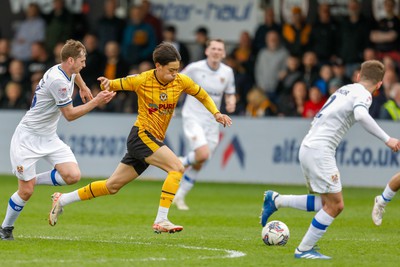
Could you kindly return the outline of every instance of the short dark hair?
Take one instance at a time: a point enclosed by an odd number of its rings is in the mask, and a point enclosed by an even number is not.
[[[174,34],[176,33],[176,27],[172,25],[169,25],[165,27],[164,30],[170,32]]]
[[[162,65],[163,66],[167,65],[171,62],[177,61],[181,61],[181,56],[174,46],[171,43],[167,42],[161,42],[155,49],[153,53],[153,60],[154,64],[158,63]]]
[[[208,36],[208,29],[205,27],[201,26],[197,28],[195,32],[198,33],[200,33],[204,35]]]

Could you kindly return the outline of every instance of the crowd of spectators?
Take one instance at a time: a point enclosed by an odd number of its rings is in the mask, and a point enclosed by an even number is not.
[[[312,22],[307,21],[300,7],[293,7],[289,22],[277,23],[273,8],[267,6],[264,11],[264,20],[254,32],[243,31],[228,53],[225,62],[234,69],[237,92],[237,109],[234,114],[252,117],[278,116],[311,118],[318,112],[332,93],[338,88],[348,83],[355,82],[360,64],[365,60],[375,59],[380,60],[385,64],[386,70],[382,89],[375,93],[370,112],[372,117],[400,121],[400,85],[399,81],[400,51],[400,19],[394,11],[395,0],[384,0],[384,7],[386,16],[377,21],[362,14],[359,0],[348,0],[348,15],[335,18],[331,16],[329,4],[319,3],[316,20]],[[28,109],[38,82],[48,68],[60,62],[60,50],[66,40],[72,38],[81,40],[87,49],[87,57],[86,66],[81,73],[94,95],[100,90],[96,77],[103,76],[112,79],[142,72],[153,68],[152,51],[160,41],[172,42],[182,55],[182,66],[205,57],[204,52],[206,42],[209,37],[207,28],[199,27],[195,33],[195,44],[189,49],[187,44],[177,39],[177,28],[172,25],[165,25],[162,20],[151,13],[151,3],[147,0],[128,8],[126,20],[116,16],[116,0],[105,0],[103,15],[91,30],[84,16],[70,13],[65,7],[63,0],[53,0],[53,12],[47,15],[42,15],[37,4],[31,2],[26,10],[25,18],[21,21],[10,39],[0,38],[0,109]],[[120,93],[111,103],[95,110],[103,112],[116,112],[133,113],[137,112],[136,94]],[[81,102],[78,93],[74,99],[74,104],[78,106]]]

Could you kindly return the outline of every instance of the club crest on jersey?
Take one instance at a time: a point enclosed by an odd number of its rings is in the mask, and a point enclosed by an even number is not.
[[[220,81],[222,85],[225,81],[225,78],[224,77],[220,77]]]
[[[24,170],[23,166],[20,165],[16,167],[18,173],[22,174]]]
[[[161,93],[159,97],[161,101],[166,101],[168,98],[167,94],[165,93]]]
[[[67,88],[60,88],[62,89],[58,89],[58,93],[61,98],[65,98],[67,95]]]

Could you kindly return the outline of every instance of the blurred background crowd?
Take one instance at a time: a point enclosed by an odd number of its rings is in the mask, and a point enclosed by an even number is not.
[[[301,7],[296,6],[291,9],[291,21],[279,23],[275,19],[274,9],[266,4],[261,7],[264,19],[253,32],[243,31],[235,43],[227,45],[227,55],[225,63],[233,68],[235,74],[237,95],[237,109],[233,115],[256,117],[274,116],[311,118],[317,113],[331,94],[338,88],[348,83],[355,82],[361,61],[373,59],[381,60],[387,66],[382,89],[375,93],[370,112],[374,118],[400,121],[400,22],[394,0],[384,0],[384,17],[378,20],[362,15],[360,1],[349,0],[347,4],[347,16],[333,17],[330,10],[330,5],[321,1],[317,7],[317,16],[312,22],[304,16]],[[90,27],[84,14],[76,14],[69,11],[65,6],[64,0],[53,0],[53,10],[48,14],[43,14],[37,4],[31,2],[27,7],[23,19],[17,22],[12,38],[0,37],[0,109],[28,109],[38,82],[48,68],[60,62],[60,50],[66,40],[72,38],[81,40],[87,49],[86,68],[80,72],[95,96],[100,90],[96,77],[103,76],[112,79],[142,72],[153,68],[152,53],[157,44],[163,41],[172,42],[182,55],[182,68],[191,62],[205,58],[204,51],[206,42],[210,38],[209,29],[200,25],[194,33],[195,42],[190,45],[177,39],[177,28],[164,22],[152,13],[150,0],[137,1],[126,10],[126,18],[119,18],[116,11],[118,7],[116,0],[104,0],[103,16],[96,22],[94,27]],[[112,102],[95,110],[101,112],[137,113],[136,94],[120,92]],[[78,93],[74,98],[74,105],[82,104]]]

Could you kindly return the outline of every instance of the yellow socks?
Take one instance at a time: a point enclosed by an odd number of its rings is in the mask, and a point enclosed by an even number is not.
[[[165,208],[169,208],[171,205],[174,197],[179,187],[180,181],[183,175],[183,173],[175,171],[170,171],[172,172],[169,172],[166,179],[163,184],[162,189],[160,200],[160,206]]]
[[[93,182],[79,189],[78,190],[78,194],[81,200],[88,200],[99,196],[108,195],[110,194],[106,186],[106,180],[101,180],[103,181],[99,181]]]

